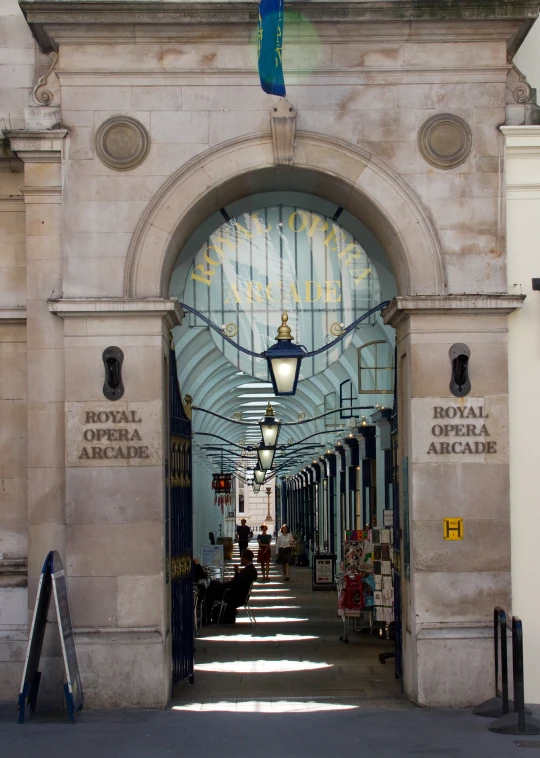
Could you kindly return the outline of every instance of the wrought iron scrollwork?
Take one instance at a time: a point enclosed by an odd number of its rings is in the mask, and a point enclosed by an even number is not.
[[[335,337],[340,337],[344,329],[344,325],[338,322],[334,322],[330,325],[329,330],[331,335]]]
[[[238,327],[236,324],[232,323],[228,323],[222,327],[222,333],[231,338],[235,337],[238,333]]]
[[[191,486],[190,471],[190,439],[173,435],[171,441],[171,462],[170,487],[186,488]]]
[[[188,553],[184,555],[172,557],[170,563],[170,576],[173,581],[189,576],[191,569],[191,557]]]

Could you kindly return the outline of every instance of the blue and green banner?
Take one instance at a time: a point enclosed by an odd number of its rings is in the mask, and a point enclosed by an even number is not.
[[[260,0],[259,7],[258,46],[258,66],[261,85],[264,92],[279,96],[285,96],[286,92],[282,67],[283,18],[284,0]]]

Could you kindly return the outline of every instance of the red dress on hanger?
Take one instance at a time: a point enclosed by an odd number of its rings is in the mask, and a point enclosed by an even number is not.
[[[340,597],[338,607],[339,609],[348,610],[359,611],[364,608],[364,600],[362,582],[362,576],[358,574],[351,575],[347,574],[344,578],[344,585]]]

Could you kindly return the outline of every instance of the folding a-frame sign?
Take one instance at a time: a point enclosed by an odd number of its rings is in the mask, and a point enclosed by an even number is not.
[[[32,714],[35,710],[41,676],[39,665],[49,610],[51,594],[54,594],[55,604],[65,669],[66,682],[64,688],[67,709],[70,721],[75,724],[75,712],[83,708],[83,693],[75,647],[64,566],[57,551],[51,551],[47,556],[42,571],[39,583],[19,698],[19,723],[24,723],[27,706]]]

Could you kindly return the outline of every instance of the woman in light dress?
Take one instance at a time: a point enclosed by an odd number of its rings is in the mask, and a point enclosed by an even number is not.
[[[258,535],[257,539],[259,547],[258,552],[257,559],[261,566],[262,580],[263,582],[269,580],[269,571],[271,556],[271,535],[267,534],[268,528],[264,523],[261,527],[262,533]]]
[[[277,562],[281,564],[284,581],[289,581],[289,569],[292,557],[292,547],[295,541],[294,536],[290,533],[288,525],[284,524],[281,528],[277,538],[277,549],[278,551]]]

